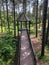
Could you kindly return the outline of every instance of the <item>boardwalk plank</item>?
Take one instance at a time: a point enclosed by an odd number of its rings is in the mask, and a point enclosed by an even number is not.
[[[28,38],[26,31],[22,31],[21,40],[21,45],[20,58],[20,65],[34,65],[33,62],[32,51],[31,51],[29,43]]]

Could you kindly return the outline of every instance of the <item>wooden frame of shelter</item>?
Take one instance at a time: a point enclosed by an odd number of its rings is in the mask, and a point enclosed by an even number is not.
[[[18,26],[18,36],[19,36],[19,31],[21,31],[22,34],[22,30],[27,30],[30,35],[30,23],[31,23],[30,19],[27,16],[26,14],[23,13],[18,17],[18,19],[17,19],[17,26]],[[24,24],[26,29],[23,29],[23,27],[22,26],[23,24],[22,24],[23,22],[26,23]],[[20,24],[20,28],[19,28],[19,21],[21,24]],[[27,27],[27,26],[29,26]],[[20,29],[21,28],[21,29]]]

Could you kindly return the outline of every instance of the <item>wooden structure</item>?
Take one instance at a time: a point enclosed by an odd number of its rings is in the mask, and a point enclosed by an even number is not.
[[[22,32],[22,30],[27,30],[30,35],[30,25],[31,21],[30,20],[26,15],[27,14],[22,13],[18,18],[17,21],[18,31],[18,35],[19,37],[19,32]]]

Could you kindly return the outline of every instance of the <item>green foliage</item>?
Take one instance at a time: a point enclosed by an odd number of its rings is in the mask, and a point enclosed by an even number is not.
[[[35,35],[36,33],[35,25],[33,25],[29,28],[31,29],[30,34],[31,34]]]
[[[5,62],[7,63],[9,60],[14,58],[15,56],[16,49],[18,45],[18,40],[13,38],[12,36],[12,32],[9,33],[9,31],[5,36],[4,38],[0,38],[0,59],[1,59]],[[5,63],[5,65],[6,65],[6,64]]]
[[[47,45],[49,48],[49,37],[48,35],[48,40]]]
[[[2,60],[0,60],[0,65],[4,65],[4,64]]]
[[[36,21],[35,17],[33,17],[32,21],[33,25],[36,24]],[[37,21],[38,24],[40,22],[38,21]]]
[[[2,49],[2,53],[1,54],[3,61],[7,62],[13,55],[11,54],[15,51],[13,49],[9,44],[8,46],[4,46]]]
[[[45,48],[49,51],[49,45],[47,44]]]
[[[41,56],[41,52],[39,51],[38,50],[37,55],[39,59],[43,58]]]
[[[44,61],[45,62],[49,62],[49,47],[47,46],[46,45],[45,50],[48,50],[44,53],[46,54],[42,57],[41,55],[41,51],[38,51],[37,54],[38,59],[40,60],[40,59]]]

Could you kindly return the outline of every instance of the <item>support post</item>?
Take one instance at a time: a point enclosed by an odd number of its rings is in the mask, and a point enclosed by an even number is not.
[[[19,22],[17,20],[17,24],[18,34],[18,43],[19,41]]]
[[[30,20],[29,22],[29,35],[30,33]]]
[[[22,29],[22,20],[21,22],[21,29]],[[22,34],[22,30],[21,30],[21,34]]]

